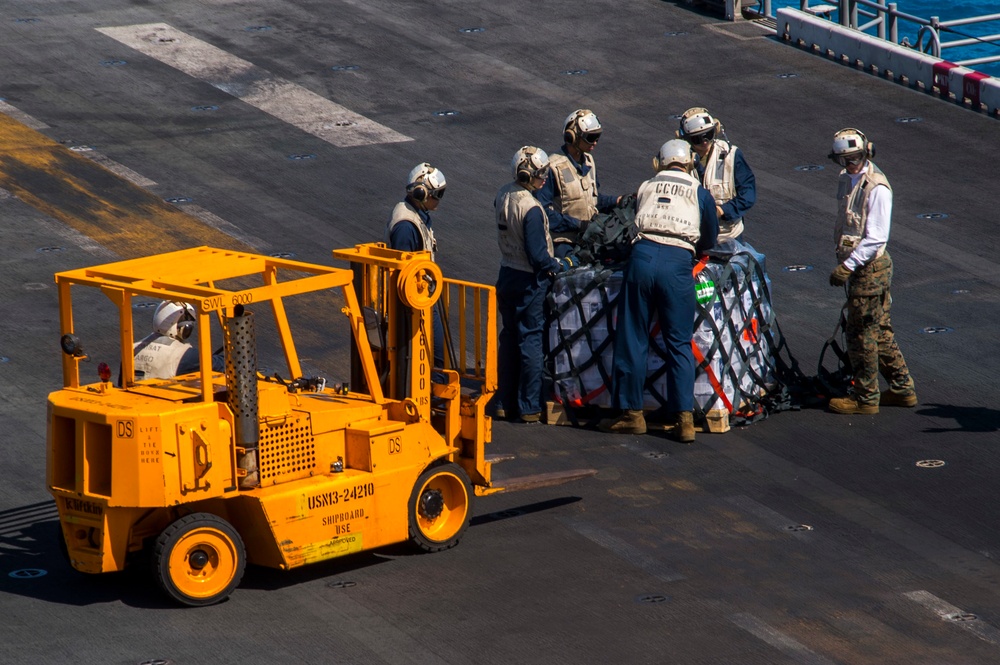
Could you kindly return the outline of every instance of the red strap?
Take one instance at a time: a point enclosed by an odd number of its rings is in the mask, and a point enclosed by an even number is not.
[[[706,267],[709,260],[709,257],[706,255],[701,257],[697,263],[693,268],[692,272],[692,276],[695,277]]]
[[[717,378],[715,376],[710,366],[705,364],[705,372],[715,392],[719,397],[730,414],[733,413],[733,407]],[[703,355],[696,343],[692,339],[692,348],[694,356],[698,365],[701,365],[705,360]]]

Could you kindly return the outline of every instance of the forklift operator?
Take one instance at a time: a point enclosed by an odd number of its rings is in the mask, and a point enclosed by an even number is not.
[[[198,349],[188,341],[195,327],[195,312],[190,304],[163,300],[155,310],[152,323],[154,331],[133,345],[135,361],[135,380],[154,378],[166,379],[200,370]],[[224,371],[224,355],[215,354],[212,363],[214,371]]]

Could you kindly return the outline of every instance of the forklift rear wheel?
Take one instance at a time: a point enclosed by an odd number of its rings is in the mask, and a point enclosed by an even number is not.
[[[165,529],[156,540],[153,555],[153,568],[159,584],[169,596],[180,603],[192,606],[206,606],[222,601],[238,586],[244,572],[246,555],[243,542],[236,530],[222,518],[210,513],[196,513],[178,519]]]
[[[457,545],[469,523],[473,495],[470,481],[465,471],[457,464],[449,463],[426,469],[417,480],[410,497],[408,509],[409,521],[409,535],[412,543],[425,552],[438,552]]]

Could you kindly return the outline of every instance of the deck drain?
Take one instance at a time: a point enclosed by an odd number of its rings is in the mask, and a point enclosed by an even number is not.
[[[978,616],[974,614],[970,613],[952,613],[943,616],[943,618],[949,621],[958,622],[970,622],[978,620]]]
[[[106,60],[99,63],[103,66],[108,67],[112,67],[123,66],[127,64],[127,61],[123,60]]]
[[[41,20],[37,18],[19,18],[14,20],[15,23],[29,24],[36,23]]]
[[[269,255],[274,258],[286,259],[290,259],[296,257],[295,253],[291,252],[276,252]]]
[[[272,26],[260,25],[255,26],[249,26],[243,29],[244,31],[251,32],[263,32],[272,30]]]
[[[77,146],[72,146],[68,149],[75,152],[88,152],[93,151],[93,147],[86,145],[81,145]]]
[[[461,33],[469,34],[470,33],[480,33],[485,32],[486,28],[484,27],[465,27],[458,30]]]
[[[311,160],[316,158],[316,154],[293,154],[286,157],[290,160],[295,161]]]
[[[795,73],[780,73],[782,74],[777,74],[776,77],[782,79],[786,79],[797,78],[799,74]]]
[[[215,105],[200,105],[191,107],[191,110],[200,112],[207,111],[215,111],[219,110],[219,106]]]
[[[953,328],[949,327],[941,326],[934,327],[926,327],[920,330],[921,333],[928,334],[943,334],[953,332]]]
[[[144,660],[137,665],[174,665],[174,661],[167,659],[154,658],[155,659]]]
[[[456,116],[460,114],[460,112],[456,110],[446,109],[448,110],[443,110],[435,111],[432,115],[439,117],[445,117]]]
[[[813,266],[809,265],[799,264],[782,267],[782,272],[807,272],[813,270]]]
[[[643,457],[650,459],[660,459],[664,458],[669,457],[669,453],[658,451],[651,451],[643,453]]]
[[[922,121],[921,117],[910,116],[908,117],[900,117],[895,119],[895,122],[903,124],[918,123]]]
[[[671,31],[669,32],[664,33],[664,36],[669,37],[681,36],[689,34],[685,31]]]
[[[52,246],[48,246],[44,247],[36,248],[36,252],[41,253],[55,253],[64,251],[64,247]]]
[[[31,568],[15,570],[9,573],[9,577],[19,579],[31,579],[41,577],[47,574],[47,571],[43,569]]]
[[[802,172],[820,171],[825,169],[825,167],[821,165],[813,164],[807,164],[805,165],[795,166],[794,170]]]
[[[151,309],[156,308],[159,304],[159,302],[153,301],[141,301],[139,302],[135,302],[132,306],[133,309]]]
[[[971,293],[971,291],[967,289],[956,289],[951,291],[951,294],[956,295],[960,295],[967,294]]]
[[[663,603],[671,600],[671,597],[662,594],[654,593],[648,593],[636,596],[635,601],[636,603],[651,604]]]
[[[794,532],[798,532],[813,531],[814,527],[804,524],[796,524],[794,525],[790,525],[783,527],[787,531]]]
[[[945,466],[946,463],[942,460],[937,460],[930,459],[926,460],[921,460],[916,462],[916,466],[920,468],[937,468]]]
[[[947,213],[933,212],[931,213],[921,213],[916,215],[917,218],[922,219],[935,220],[942,219],[946,219],[950,216]]]
[[[566,70],[560,73],[569,76],[580,76],[585,75],[589,73],[587,69],[578,69],[574,70]]]
[[[179,204],[188,203],[192,201],[191,197],[182,196],[174,197],[166,198],[165,201],[172,204]]]
[[[41,283],[26,283],[22,286],[25,290],[34,291],[44,290],[48,288],[48,285]]]
[[[360,65],[355,65],[337,65],[331,66],[330,70],[337,71],[354,71],[360,69]]]
[[[176,43],[180,41],[175,38],[171,37],[159,37],[156,42],[160,44],[165,44]]]
[[[327,584],[327,587],[333,589],[342,589],[349,588],[357,586],[357,583],[353,581],[335,581]]]

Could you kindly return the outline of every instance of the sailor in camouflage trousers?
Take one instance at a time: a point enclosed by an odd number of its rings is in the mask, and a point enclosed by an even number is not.
[[[891,220],[892,192],[885,175],[869,158],[873,153],[873,146],[859,130],[848,128],[836,133],[830,158],[845,168],[840,175],[838,194],[838,216],[835,234],[839,264],[829,278],[832,286],[848,285],[847,321],[845,330],[854,379],[854,395],[831,399],[829,408],[837,414],[876,414],[880,405],[910,407],[918,404],[913,381],[895,339],[890,318],[891,300],[890,292],[893,270],[892,260],[886,248]],[[880,393],[878,378],[880,372],[890,384],[888,392]]]

